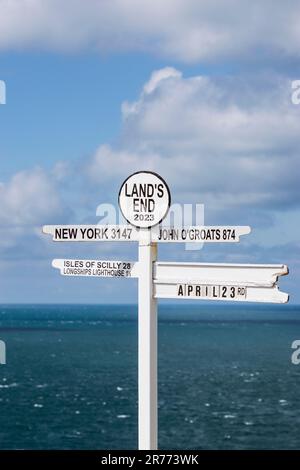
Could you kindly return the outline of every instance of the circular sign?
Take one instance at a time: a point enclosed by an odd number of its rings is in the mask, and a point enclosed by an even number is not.
[[[122,213],[125,218],[130,224],[139,228],[149,228],[158,224],[162,221],[167,214],[171,203],[171,198],[169,189],[165,181],[158,174],[148,171],[141,171],[133,174],[124,181],[119,192],[119,206]]]

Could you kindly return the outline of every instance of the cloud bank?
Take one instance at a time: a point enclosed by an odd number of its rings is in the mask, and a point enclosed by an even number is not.
[[[76,169],[68,162],[59,162],[50,173],[39,168],[17,173],[6,183],[0,184],[0,223],[2,227],[37,227],[46,223],[70,220],[70,215],[76,205],[76,212],[86,217],[93,199],[95,211],[97,203],[115,201],[119,184],[132,172],[144,169],[159,172],[170,183],[175,202],[194,202],[205,203],[207,209],[232,214],[231,221],[243,211],[255,211],[255,223],[270,223],[270,211],[282,213],[300,208],[300,189],[298,177],[300,138],[299,129],[299,108],[291,103],[291,84],[288,80],[274,76],[244,77],[214,77],[200,76],[184,77],[180,71],[171,66],[153,72],[134,102],[124,102],[122,106],[123,124],[118,146],[103,142],[92,156],[76,163]],[[12,244],[15,239],[9,234],[2,243]],[[71,194],[75,173],[77,184],[76,194]]]
[[[242,77],[214,78],[203,76],[183,77],[180,71],[168,67],[154,72],[144,87],[138,101],[122,103],[123,127],[119,146],[112,147],[107,144],[101,145],[87,166],[87,173],[93,182],[102,184],[126,177],[131,172],[142,168],[160,172],[181,193],[194,201],[197,194],[202,202],[223,208],[247,206],[262,209],[286,210],[300,205],[300,188],[296,170],[299,165],[300,136],[299,131],[299,109],[291,103],[291,83],[285,79],[267,76],[256,78]]]
[[[98,51],[102,53],[125,51],[142,51],[186,62],[212,61],[218,59],[238,58],[244,61],[271,60],[276,62],[286,59],[298,59],[300,48],[300,8],[297,0],[283,2],[279,0],[254,0],[250,2],[246,0],[153,0],[90,0],[86,2],[79,0],[64,0],[63,4],[58,0],[0,0],[0,50],[17,50],[32,49],[71,52],[82,50]]]

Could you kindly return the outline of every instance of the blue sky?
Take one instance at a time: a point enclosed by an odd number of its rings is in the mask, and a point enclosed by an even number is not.
[[[134,302],[136,298],[136,282],[127,280],[62,279],[50,266],[53,257],[88,257],[136,259],[138,247],[120,245],[55,245],[40,233],[41,225],[51,223],[96,223],[96,207],[103,202],[117,202],[117,194],[121,181],[132,172],[141,169],[151,169],[160,172],[170,185],[174,202],[197,202],[205,204],[205,222],[211,224],[247,224],[253,227],[252,234],[242,239],[240,245],[211,245],[198,252],[186,252],[181,245],[160,248],[160,259],[222,262],[287,263],[291,274],[281,282],[282,288],[291,293],[291,302],[300,302],[299,229],[299,130],[300,108],[291,102],[291,81],[300,79],[299,60],[300,40],[297,2],[255,2],[231,1],[226,3],[185,1],[145,2],[115,0],[108,2],[66,0],[63,14],[57,1],[21,1],[13,8],[14,1],[0,1],[0,80],[6,81],[7,103],[0,106],[0,248],[1,302]]]

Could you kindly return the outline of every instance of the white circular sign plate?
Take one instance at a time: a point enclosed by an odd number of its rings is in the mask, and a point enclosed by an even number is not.
[[[158,224],[162,221],[167,214],[171,203],[170,191],[165,181],[156,173],[145,171],[140,171],[129,176],[122,184],[119,194],[119,206],[122,213],[125,218],[130,224],[139,228],[149,228]]]

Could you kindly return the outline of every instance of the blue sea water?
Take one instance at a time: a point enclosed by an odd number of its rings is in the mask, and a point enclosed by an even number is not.
[[[300,365],[292,365],[291,358],[293,341],[300,338],[300,306],[215,305],[184,303],[180,305],[159,305],[159,448],[164,449],[300,449]],[[134,449],[137,445],[137,306],[6,306],[0,306],[0,339],[7,343],[7,365],[0,365],[0,449]]]

